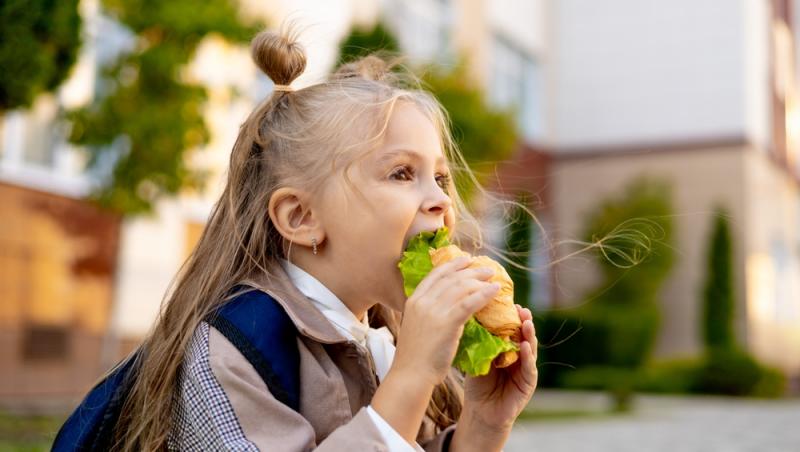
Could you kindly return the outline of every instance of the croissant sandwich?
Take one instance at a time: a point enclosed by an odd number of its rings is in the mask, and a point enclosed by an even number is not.
[[[465,326],[453,364],[468,375],[486,375],[492,367],[500,368],[509,366],[518,360],[519,344],[521,340],[521,321],[513,301],[513,282],[504,268],[491,258],[484,256],[476,256],[469,267],[491,267],[495,272],[490,281],[500,284],[500,289],[493,299],[470,319]],[[423,232],[411,239],[398,265],[403,276],[405,295],[409,297],[421,280],[434,268],[456,258],[470,254],[449,243],[447,228],[441,228],[434,233],[427,231]]]

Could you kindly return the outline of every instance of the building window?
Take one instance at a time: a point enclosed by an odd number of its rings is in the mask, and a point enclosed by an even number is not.
[[[534,141],[542,136],[542,117],[539,110],[541,93],[538,66],[532,57],[513,42],[496,33],[492,39],[492,58],[490,62],[490,86],[488,90],[489,98],[493,105],[502,109],[510,108],[516,110],[519,129],[526,141]]]
[[[454,58],[450,44],[450,32],[452,19],[452,9],[451,2],[446,0],[424,0],[413,2],[406,2],[394,1],[388,4],[386,17],[389,24],[396,34],[403,51],[413,59],[419,61],[430,61],[435,60],[440,63],[449,64],[453,62]]]
[[[55,361],[67,359],[69,352],[69,329],[64,326],[40,325],[27,325],[23,328],[22,347],[22,356],[24,361],[31,361],[35,362],[48,361]]]

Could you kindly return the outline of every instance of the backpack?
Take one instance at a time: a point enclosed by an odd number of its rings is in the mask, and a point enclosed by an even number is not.
[[[299,355],[296,341],[297,331],[293,322],[280,304],[268,294],[258,290],[253,290],[238,295],[226,303],[205,320],[227,338],[253,366],[274,396],[281,402],[299,412]],[[138,373],[139,359],[144,352],[140,347],[134,354],[116,366],[114,370],[91,390],[59,430],[52,447],[52,451],[89,451],[110,450],[114,430],[122,408]],[[238,286],[233,290],[240,290],[243,286]]]

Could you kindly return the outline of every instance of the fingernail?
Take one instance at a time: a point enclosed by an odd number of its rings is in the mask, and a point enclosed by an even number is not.
[[[485,288],[486,292],[491,293],[496,291],[500,289],[500,285],[497,283],[491,283]]]

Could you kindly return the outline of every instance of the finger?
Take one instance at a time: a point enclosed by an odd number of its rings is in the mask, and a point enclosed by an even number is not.
[[[499,291],[500,285],[496,283],[492,283],[487,286],[479,290],[460,300],[460,302],[454,304],[451,310],[453,317],[461,323],[463,323],[476,312],[481,309],[493,299],[495,294]]]
[[[485,283],[490,279],[494,272],[490,269],[484,268],[468,268],[470,267],[448,274],[433,283],[439,288],[440,294],[451,287],[456,286],[460,286],[465,284],[474,282]],[[433,290],[433,285],[430,289]]]
[[[522,308],[520,305],[516,305],[517,311],[521,321],[523,322],[526,320],[532,320],[532,316],[530,310],[526,308]]]
[[[529,319],[522,322],[522,331],[524,340],[531,341],[535,339],[535,332],[533,322]]]
[[[460,278],[467,278],[483,280],[487,280],[493,277],[496,271],[488,267],[467,267],[467,268],[459,270],[452,274],[454,276]]]
[[[447,274],[432,282],[431,286],[425,293],[430,300],[437,301],[446,297],[452,299],[451,289],[455,287],[460,295],[462,297],[483,287],[473,284],[476,283],[485,285],[485,281],[489,279],[494,274],[494,270],[484,267],[479,267],[473,268],[467,267],[460,270]]]
[[[438,297],[436,297],[436,302],[450,306],[458,302],[468,296],[483,289],[490,290],[489,288],[492,283],[471,279],[446,286]]]
[[[470,256],[461,256],[436,267],[425,276],[415,290],[415,293],[423,294],[429,290],[434,283],[449,273],[466,268],[470,263],[472,259]]]
[[[522,328],[524,341],[528,342],[531,345],[534,357],[535,359],[538,354],[538,340],[535,334],[535,327],[531,320],[526,320],[523,324]]]
[[[530,342],[524,341],[520,345],[520,359],[521,365],[520,372],[522,380],[528,388],[533,389],[536,387],[538,379],[538,371],[536,367],[536,358],[533,352],[532,345]]]

